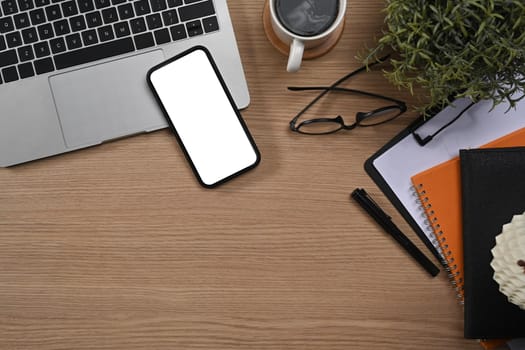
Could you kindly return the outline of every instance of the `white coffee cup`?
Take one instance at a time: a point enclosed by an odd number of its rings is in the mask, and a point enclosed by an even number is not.
[[[338,11],[336,17],[328,28],[320,32],[310,36],[299,35],[286,28],[279,18],[276,8],[276,2],[279,0],[268,0],[270,12],[270,21],[274,32],[279,39],[285,44],[290,46],[287,68],[287,72],[295,72],[299,70],[305,49],[313,49],[323,44],[332,38],[334,34],[344,23],[347,4],[347,0],[338,0]],[[301,6],[310,7],[315,6],[315,3],[321,3],[327,0],[303,0]]]

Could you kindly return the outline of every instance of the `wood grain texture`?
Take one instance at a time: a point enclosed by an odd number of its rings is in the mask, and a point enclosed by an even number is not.
[[[432,280],[348,197],[354,187],[365,187],[419,246],[423,246],[363,171],[364,160],[416,117],[410,112],[391,124],[323,137],[308,137],[292,134],[287,127],[290,118],[313,97],[309,92],[287,92],[287,85],[326,84],[360,65],[355,56],[376,39],[383,25],[382,0],[349,2],[345,32],[336,48],[321,58],[306,62],[297,74],[285,73],[286,58],[269,44],[262,29],[263,0],[230,1],[229,3],[251,94],[251,106],[242,113],[263,155],[260,167],[213,191],[199,188],[173,137],[164,130],[0,171],[0,349],[214,349],[462,349],[479,349],[475,342],[463,340],[463,316],[444,273]],[[339,96],[322,102],[317,112],[340,113],[350,120],[356,111],[373,107],[373,100]],[[413,102],[417,100],[389,85],[379,72],[370,72],[352,81],[352,86],[387,94]]]

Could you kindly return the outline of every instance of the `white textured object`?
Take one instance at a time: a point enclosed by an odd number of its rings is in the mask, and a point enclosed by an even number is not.
[[[496,245],[491,251],[493,255],[493,259],[491,265],[495,272],[493,277],[499,285],[499,290],[507,297],[510,302],[525,310],[525,213],[521,215],[515,215],[512,219],[510,223],[504,225],[502,229],[502,233],[496,237]]]

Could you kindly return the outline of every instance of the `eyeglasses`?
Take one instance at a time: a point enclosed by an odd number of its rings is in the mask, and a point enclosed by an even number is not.
[[[359,90],[339,87],[340,84],[352,77],[365,70],[368,67],[364,66],[344,76],[331,85],[327,86],[299,87],[287,87],[292,91],[321,91],[321,93],[316,97],[297,114],[290,122],[290,129],[295,132],[310,135],[321,135],[334,133],[340,130],[351,130],[359,126],[366,127],[382,124],[392,120],[404,113],[407,109],[406,104],[402,101],[378,94]],[[366,112],[357,112],[355,115],[355,122],[352,124],[346,124],[342,116],[339,115],[334,118],[317,118],[305,120],[297,124],[298,119],[328,92],[351,93],[385,100],[395,104],[389,105]],[[388,57],[388,55],[369,65],[369,67],[380,63]]]
[[[433,133],[424,137],[420,136],[416,131],[417,129],[413,130],[412,133],[416,141],[420,146],[424,146],[430,142],[436,136],[449,126],[459,119],[459,118],[475,104],[476,103],[472,102],[469,104],[456,115],[455,117]],[[418,128],[422,125],[419,125]],[[432,113],[430,114],[434,114],[436,113]]]

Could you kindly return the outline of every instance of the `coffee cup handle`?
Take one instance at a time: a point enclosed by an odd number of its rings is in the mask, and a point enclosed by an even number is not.
[[[304,51],[304,44],[301,40],[295,39],[294,39],[290,46],[289,59],[288,58],[287,71],[290,72],[297,72],[299,69],[301,65],[302,60]]]

